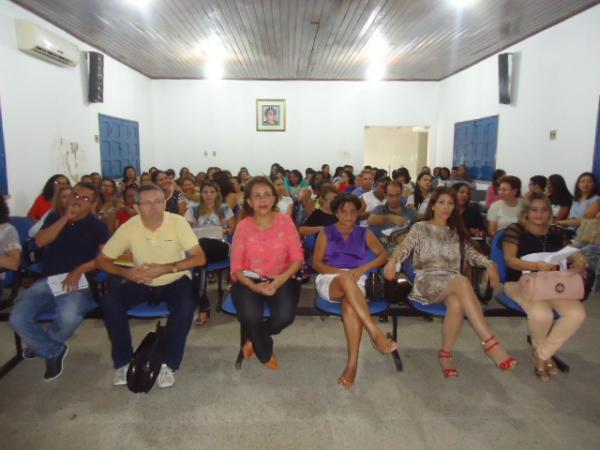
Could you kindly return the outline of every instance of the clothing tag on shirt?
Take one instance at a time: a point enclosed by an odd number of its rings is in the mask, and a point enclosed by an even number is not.
[[[47,282],[52,292],[55,297],[69,293],[63,285],[64,281],[68,275],[68,273],[64,273],[51,276],[47,277]],[[90,286],[89,285],[87,279],[83,274],[79,280],[79,284],[78,286],[79,290],[86,289]]]

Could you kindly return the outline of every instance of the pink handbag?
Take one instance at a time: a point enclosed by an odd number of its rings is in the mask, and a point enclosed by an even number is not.
[[[523,274],[519,280],[519,288],[524,297],[533,301],[544,301],[557,299],[580,300],[584,298],[585,293],[583,279],[578,273],[571,271],[541,271],[533,273]]]

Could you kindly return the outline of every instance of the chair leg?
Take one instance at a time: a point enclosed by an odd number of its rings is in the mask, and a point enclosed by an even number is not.
[[[21,340],[18,334],[14,332],[16,354],[3,365],[0,368],[0,380],[23,360],[23,352]]]
[[[240,347],[237,358],[235,364],[236,369],[241,370],[243,361],[244,361],[243,346],[246,340],[246,334],[244,326],[240,323]]]
[[[398,330],[398,315],[395,313],[391,315],[392,317],[392,333],[387,333],[387,337],[397,342]],[[398,372],[403,372],[403,364],[398,350],[391,353],[392,358]]]

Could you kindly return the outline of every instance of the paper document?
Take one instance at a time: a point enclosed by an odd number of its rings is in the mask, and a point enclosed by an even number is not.
[[[394,233],[405,229],[409,227],[410,226],[407,222],[407,224],[394,226],[381,231],[382,234],[388,237],[392,235]]]
[[[212,226],[207,226],[203,227],[193,228],[194,233],[198,239],[203,238],[208,238],[213,239],[222,240],[224,234],[223,227],[219,226],[214,226],[210,225]]]
[[[544,252],[534,253],[522,256],[521,259],[525,261],[532,262],[547,262],[547,263],[559,265],[561,270],[567,270],[567,258],[572,256],[580,250],[576,248],[571,246],[567,246],[559,251],[555,252]]]
[[[68,275],[68,273],[64,273],[47,277],[47,282],[54,296],[59,296],[67,293],[67,291],[63,285],[64,281]],[[89,287],[87,279],[83,274],[79,281],[79,289],[86,289]]]

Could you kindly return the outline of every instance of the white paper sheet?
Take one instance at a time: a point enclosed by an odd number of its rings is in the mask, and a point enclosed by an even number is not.
[[[567,258],[568,258],[579,252],[579,249],[571,246],[567,246],[559,251],[555,252],[544,252],[534,253],[522,256],[521,258],[523,261],[534,262],[547,262],[547,263],[559,265],[560,270],[567,270]]]
[[[67,293],[67,291],[63,285],[64,281],[68,275],[67,273],[50,276],[47,278],[47,282],[54,296],[56,297]],[[79,281],[79,289],[87,289],[89,286],[86,278],[83,274]]]

